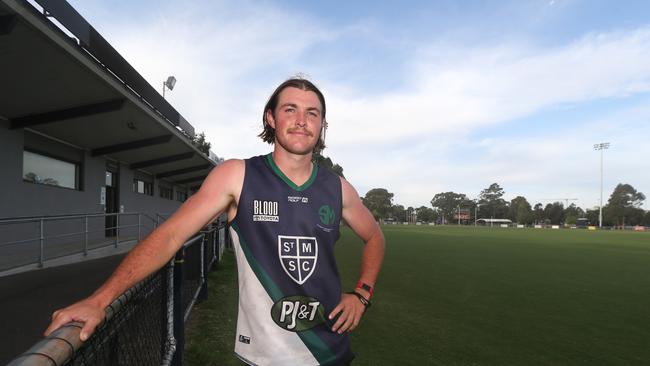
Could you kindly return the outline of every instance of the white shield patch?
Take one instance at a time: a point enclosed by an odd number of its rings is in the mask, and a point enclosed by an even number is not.
[[[290,236],[278,235],[278,248],[279,258],[284,270],[292,280],[299,284],[303,284],[314,272],[317,263],[318,253],[318,246],[317,239],[313,237]]]

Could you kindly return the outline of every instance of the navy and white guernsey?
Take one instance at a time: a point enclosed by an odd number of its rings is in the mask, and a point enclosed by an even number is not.
[[[327,320],[327,316],[341,300],[341,284],[334,256],[334,246],[339,236],[339,226],[342,209],[341,179],[332,172],[314,166],[311,177],[301,186],[297,186],[282,173],[273,160],[272,154],[245,159],[245,176],[236,216],[232,222],[230,231],[237,258],[239,282],[239,303],[235,352],[243,361],[252,365],[331,365],[346,364],[353,359],[347,334],[340,335],[331,331],[332,321]]]

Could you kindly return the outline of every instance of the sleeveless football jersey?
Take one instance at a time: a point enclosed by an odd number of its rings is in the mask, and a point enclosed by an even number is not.
[[[339,236],[339,227],[342,209],[341,179],[332,172],[314,166],[312,176],[301,186],[297,186],[282,173],[273,160],[272,154],[245,159],[245,176],[236,216],[232,222],[230,231],[236,253],[239,281],[239,303],[235,352],[239,358],[252,365],[338,365],[352,360],[348,335],[331,332],[332,322],[327,317],[341,299],[341,284],[334,256],[334,245]]]

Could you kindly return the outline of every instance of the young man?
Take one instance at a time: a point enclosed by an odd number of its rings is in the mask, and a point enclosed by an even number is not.
[[[105,316],[104,308],[126,290],[164,265],[191,236],[222,213],[227,213],[237,259],[240,291],[235,354],[250,365],[346,365],[353,359],[347,333],[355,329],[369,303],[384,255],[384,238],[378,226],[352,186],[344,179],[312,163],[312,153],[325,147],[321,135],[324,130],[326,109],[323,94],[306,79],[289,79],[280,85],[271,96],[263,112],[263,140],[274,144],[273,153],[244,160],[229,160],[212,170],[197,193],[192,196],[165,222],[132,250],[108,280],[90,297],[54,313],[52,322],[46,331],[46,335],[69,321],[80,321],[85,323],[80,335],[82,340],[86,340]],[[334,257],[334,244],[338,237],[342,218],[365,243],[361,264],[361,275],[356,289],[348,294],[342,291]]]

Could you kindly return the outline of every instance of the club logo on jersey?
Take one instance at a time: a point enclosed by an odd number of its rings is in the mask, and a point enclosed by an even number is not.
[[[295,332],[299,332],[310,329],[320,324],[325,322],[325,311],[323,306],[318,299],[306,296],[300,296],[296,295],[283,298],[276,302],[271,309],[271,316],[275,323],[283,329]]]
[[[333,223],[335,218],[335,215],[333,209],[328,205],[324,205],[319,208],[319,214],[321,222],[325,225],[329,225]]]
[[[253,200],[253,221],[272,222],[279,222],[278,206],[278,202],[276,201]]]
[[[314,237],[290,236],[278,235],[278,242],[279,258],[283,268],[292,280],[301,285],[313,274],[317,263],[318,255],[318,246],[317,239]]]

